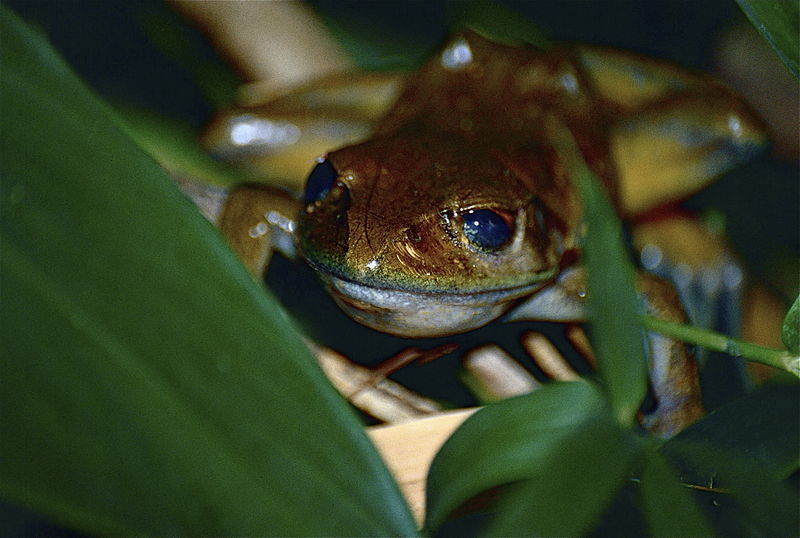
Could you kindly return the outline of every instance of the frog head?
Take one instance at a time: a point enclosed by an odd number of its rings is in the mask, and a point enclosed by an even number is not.
[[[400,133],[340,149],[319,159],[307,182],[298,229],[299,249],[346,313],[361,323],[386,332],[415,337],[453,334],[476,328],[497,318],[519,299],[536,291],[555,276],[564,253],[570,246],[570,227],[547,202],[554,199],[552,169],[557,166],[546,158],[515,171],[515,155],[535,155],[531,148],[493,146],[490,152],[483,143],[448,140],[442,135],[406,136]],[[561,194],[561,202],[575,198]]]

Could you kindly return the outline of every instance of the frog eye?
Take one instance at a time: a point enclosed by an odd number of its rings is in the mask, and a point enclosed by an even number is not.
[[[487,209],[477,209],[468,211],[462,214],[464,235],[468,241],[482,250],[491,251],[497,250],[501,247],[511,238],[512,230],[507,220],[497,212]]]
[[[333,186],[338,176],[337,172],[329,160],[325,159],[318,162],[310,174],[307,180],[304,195],[305,202],[310,203],[319,201],[325,198]]]

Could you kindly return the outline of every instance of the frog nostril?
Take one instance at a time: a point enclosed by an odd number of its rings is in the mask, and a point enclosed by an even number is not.
[[[494,251],[506,244],[511,237],[512,233],[512,229],[507,220],[495,211],[487,209],[477,209],[468,211],[462,215],[463,221],[463,228],[464,234],[468,241],[483,250]]]
[[[308,203],[316,202],[325,198],[328,194],[333,186],[335,181],[338,177],[338,173],[328,159],[319,160],[307,179],[304,195],[304,201]]]

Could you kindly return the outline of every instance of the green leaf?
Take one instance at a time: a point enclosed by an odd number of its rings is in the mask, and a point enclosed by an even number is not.
[[[668,450],[672,443],[688,442],[713,445],[717,449],[763,467],[776,479],[785,479],[800,468],[800,454],[797,449],[800,436],[800,409],[797,404],[800,399],[800,383],[786,384],[767,384],[715,410],[680,433],[664,446]]]
[[[800,58],[800,4],[795,0],[778,1],[750,0],[737,0],[737,2],[750,21],[772,47],[786,67],[796,78],[800,78],[800,71],[798,67]]]
[[[645,463],[640,483],[640,491],[643,503],[643,510],[646,516],[651,536],[713,536],[712,531],[688,490],[678,482],[677,474],[658,451],[653,448],[646,451]]]
[[[789,351],[796,355],[800,354],[800,296],[797,297],[784,318],[781,333],[781,337],[782,341]]]
[[[501,501],[497,516],[490,524],[486,534],[492,536],[575,536],[584,535],[595,527],[629,476],[641,445],[632,433],[620,429],[611,414],[599,416],[572,430],[556,449],[549,452],[533,478],[513,487],[511,493]]]
[[[346,404],[326,381],[290,323],[231,253],[221,238],[178,191],[161,169],[122,132],[106,106],[101,105],[44,41],[8,10],[0,5],[0,108],[4,112],[0,136],[0,320],[0,376],[0,495],[65,525],[93,534],[192,535],[406,535],[415,533],[414,523],[393,481]]]
[[[566,439],[599,413],[603,413],[606,405],[602,393],[593,385],[584,381],[570,383],[556,383],[548,385],[530,394],[492,404],[474,414],[448,440],[434,459],[428,476],[427,489],[426,528],[435,530],[454,509],[470,498],[492,487],[539,475],[543,472],[545,462],[561,449]]]
[[[774,536],[795,536],[800,525],[800,499],[795,485],[775,479],[771,468],[762,466],[759,462],[713,444],[681,438],[674,438],[662,447],[662,452],[681,473],[682,479],[686,482],[715,489],[706,506],[706,512],[714,516],[715,526],[719,526],[723,535]]]
[[[214,159],[201,147],[197,133],[190,125],[145,110],[127,106],[117,106],[116,109],[125,121],[123,126],[138,145],[174,175],[198,179],[207,183],[213,183],[224,186],[232,186],[251,179],[237,169]]]
[[[588,273],[588,304],[589,316],[592,326],[593,342],[598,359],[599,370],[608,389],[612,406],[620,424],[631,425],[635,423],[635,415],[646,393],[647,366],[644,354],[644,339],[639,318],[639,301],[634,286],[635,272],[623,245],[621,224],[598,179],[588,169],[577,154],[573,161],[573,171],[584,206],[584,218],[586,225],[583,250],[583,257]]]

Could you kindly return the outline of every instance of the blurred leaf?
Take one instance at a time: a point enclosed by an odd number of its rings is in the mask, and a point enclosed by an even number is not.
[[[800,78],[800,71],[798,67],[800,60],[800,3],[795,0],[777,1],[751,0],[736,0],[742,10],[751,22],[773,48],[786,67],[796,78]]]
[[[116,109],[125,121],[124,127],[128,129],[128,134],[146,151],[164,167],[174,174],[224,186],[231,186],[247,181],[248,177],[237,169],[214,159],[201,147],[197,132],[188,124],[131,106],[117,106]]]
[[[798,296],[793,303],[784,319],[781,332],[781,337],[782,341],[789,351],[795,355],[800,354],[800,296]]]
[[[668,450],[672,443],[688,442],[714,445],[718,449],[768,469],[770,476],[779,479],[785,478],[800,469],[800,455],[797,450],[800,437],[800,409],[797,404],[800,399],[800,385],[794,383],[785,385],[772,383],[765,385],[715,410],[677,435],[664,446]]]
[[[653,449],[646,451],[645,464],[640,483],[643,508],[646,516],[651,536],[712,536],[713,533],[688,490],[677,480],[677,474],[669,465],[661,454]]]
[[[589,318],[592,324],[593,343],[598,360],[598,367],[609,392],[612,407],[621,425],[631,425],[635,423],[635,415],[642,402],[646,392],[647,366],[644,353],[644,336],[639,318],[639,299],[634,288],[635,272],[623,245],[623,234],[620,221],[601,186],[600,180],[589,171],[576,149],[572,140],[572,173],[575,178],[583,202],[586,231],[583,241],[583,257],[588,273],[587,281]]]
[[[532,478],[512,487],[512,491],[503,499],[497,509],[497,517],[492,521],[486,534],[493,536],[577,536],[584,535],[596,526],[605,510],[610,506],[616,495],[629,476],[640,446],[633,434],[620,429],[610,414],[600,415],[571,430],[567,437],[561,440],[557,449],[549,451]]]
[[[249,276],[218,235],[168,179],[160,168],[121,131],[106,107],[97,101],[45,42],[8,10],[0,5],[0,107],[4,113],[0,136],[0,243],[2,384],[0,395],[0,494],[64,524],[94,534],[204,535],[259,534],[298,535],[401,535],[415,533],[414,523],[396,487],[350,410],[326,381],[293,328],[259,284]]]
[[[454,509],[473,496],[495,486],[541,475],[547,462],[560,450],[566,440],[585,424],[604,411],[606,405],[602,393],[593,385],[584,381],[570,383],[556,383],[548,385],[530,394],[489,405],[471,416],[450,438],[435,457],[428,476],[427,488],[427,529],[436,529]]]

